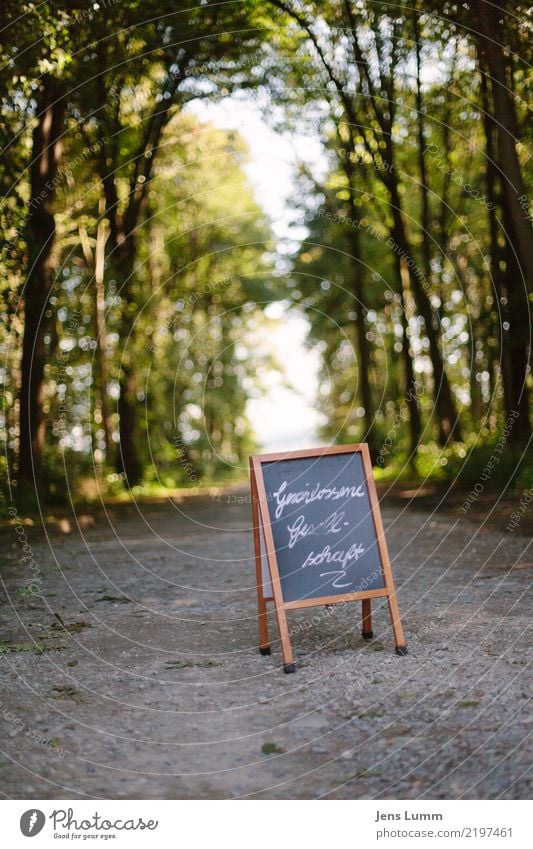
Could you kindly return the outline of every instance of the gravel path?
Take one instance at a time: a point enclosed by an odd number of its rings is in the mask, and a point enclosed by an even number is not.
[[[228,493],[217,498],[206,496],[115,512],[89,528],[40,538],[36,528],[25,527],[30,554],[11,527],[3,535],[0,679],[1,752],[0,790],[7,798],[528,798],[531,794],[531,750],[528,746],[527,638],[532,616],[526,593],[533,567],[529,540],[517,531],[505,534],[478,529],[473,524],[385,506],[383,512],[409,650],[408,657],[396,657],[386,608],[374,604],[374,640],[366,644],[360,637],[360,604],[341,605],[289,615],[298,670],[295,675],[283,675],[275,625],[272,657],[258,656],[253,554],[249,502]],[[33,598],[22,588],[30,575],[29,558],[43,595]]]

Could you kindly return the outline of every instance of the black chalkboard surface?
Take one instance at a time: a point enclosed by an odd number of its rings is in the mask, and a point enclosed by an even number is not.
[[[361,453],[346,454],[328,454],[321,457],[305,457],[262,463],[262,471],[283,597],[286,602],[304,599],[320,598],[384,588],[384,581]]]
[[[366,641],[373,638],[371,602],[381,597],[387,598],[397,655],[407,653],[369,452],[368,445],[362,444],[334,446],[283,453],[258,455],[250,458],[250,473],[258,606],[259,650],[262,655],[269,655],[271,651],[266,603],[273,601],[279,628],[285,672],[295,672],[287,613],[292,610],[320,605],[362,601],[362,636]]]

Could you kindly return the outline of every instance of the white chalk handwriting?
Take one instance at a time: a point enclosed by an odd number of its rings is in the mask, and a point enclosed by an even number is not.
[[[287,526],[289,534],[289,548],[293,548],[298,541],[312,535],[327,534],[335,534],[340,532],[347,523],[343,521],[345,516],[345,511],[336,511],[325,519],[315,525],[311,523],[307,523],[304,514],[300,515],[293,523]]]
[[[282,515],[284,508],[289,505],[309,504],[316,501],[345,499],[356,497],[364,497],[365,493],[362,485],[356,486],[343,486],[337,487],[333,486],[321,487],[321,483],[317,483],[313,489],[306,489],[292,492],[290,491],[286,492],[288,482],[284,481],[273,495],[277,503],[275,515],[278,520]]]
[[[335,576],[332,582],[332,586],[336,588],[343,588],[352,585],[352,580],[342,584],[341,581],[346,577],[347,571],[352,561],[356,562],[366,549],[359,543],[354,543],[346,550],[332,550],[330,546],[326,545],[321,552],[316,553],[313,551],[308,555],[301,568],[305,568],[309,566],[320,566],[324,564],[333,564],[338,565],[338,569],[321,573],[319,577]]]

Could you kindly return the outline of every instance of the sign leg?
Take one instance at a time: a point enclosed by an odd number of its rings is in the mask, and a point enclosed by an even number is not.
[[[370,599],[362,599],[362,637],[366,640],[371,640],[373,637],[372,624],[371,601]]]
[[[405,639],[401,623],[399,609],[397,601],[396,593],[394,590],[388,597],[388,602],[392,625],[393,632],[395,643],[395,650],[397,655],[406,655],[408,651],[405,643]]]
[[[266,602],[258,585],[258,612],[259,634],[259,651],[262,656],[271,655],[271,650],[269,640]]]
[[[296,671],[296,668],[294,663],[288,628],[287,620],[284,608],[276,604],[276,612],[280,634],[283,660],[283,668],[285,673],[292,673]]]
[[[258,601],[259,648],[260,655],[266,656],[271,654],[269,639],[266,601],[263,594],[262,579],[263,581],[262,570],[259,519],[259,513],[257,501],[257,488],[253,468],[250,469],[251,482],[252,504],[252,514],[256,568],[257,593]]]
[[[252,493],[252,503],[255,545],[259,610],[260,650],[261,654],[269,653],[266,611],[266,605],[263,593],[261,561],[261,550],[260,523],[263,530],[277,620],[280,634],[283,660],[283,668],[285,673],[294,673],[296,669],[293,659],[292,650],[278,571],[275,556],[275,547],[270,524],[265,492],[261,477],[257,478],[253,457],[250,462]],[[263,638],[266,644],[263,646]]]

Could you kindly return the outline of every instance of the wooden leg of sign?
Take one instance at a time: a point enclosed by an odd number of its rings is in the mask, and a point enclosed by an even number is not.
[[[264,656],[271,654],[268,631],[267,608],[265,600],[258,586],[258,608],[259,630],[259,653]]]
[[[373,637],[372,624],[371,601],[370,599],[362,599],[362,637],[366,640],[371,640]]]
[[[259,514],[257,500],[257,489],[253,469],[251,469],[252,514],[256,568],[256,574],[258,605],[259,645],[259,651],[262,656],[270,655],[271,651],[270,647],[268,631],[267,608],[264,596],[262,583],[263,579],[262,572],[259,518]]]
[[[280,632],[283,661],[283,669],[285,673],[292,673],[297,670],[293,661],[293,657],[286,615],[284,607],[276,605],[276,612],[279,630]]]
[[[387,548],[384,529],[380,511],[376,487],[372,472],[372,465],[368,445],[362,444],[362,453],[367,485],[381,559],[391,618],[396,648],[396,654],[401,655],[407,654],[407,649],[401,623],[389,556]]]
[[[388,597],[388,602],[392,625],[395,643],[395,648],[396,654],[401,656],[407,654],[408,650],[405,643],[405,639],[401,623],[399,609],[397,601],[396,593],[394,590]]]
[[[280,634],[283,660],[283,668],[285,673],[294,673],[296,669],[293,659],[292,650],[281,588],[279,575],[277,571],[275,556],[275,548],[269,521],[265,495],[263,490],[264,502],[260,500],[253,460],[251,458],[250,463],[254,536],[256,560],[260,631],[260,650],[261,654],[271,653],[268,643],[268,637],[265,600],[263,594],[261,554],[261,527],[263,532],[269,566],[270,575],[277,620]],[[264,638],[266,645],[262,645]]]

